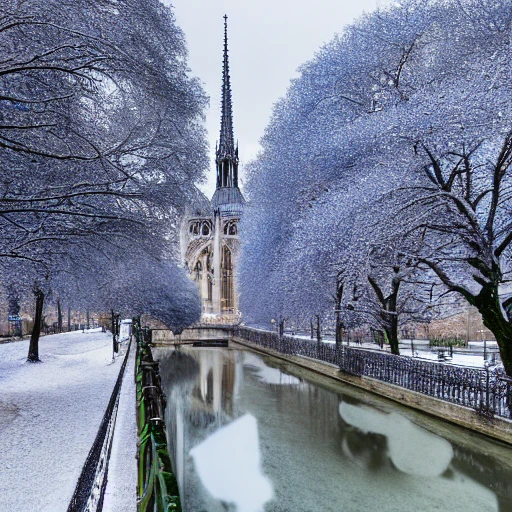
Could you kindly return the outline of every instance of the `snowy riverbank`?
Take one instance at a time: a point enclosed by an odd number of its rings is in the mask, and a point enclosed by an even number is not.
[[[83,332],[79,331],[41,337],[39,351],[42,364],[31,364],[25,362],[28,351],[28,340],[0,345],[0,441],[2,448],[0,471],[0,495],[1,509],[6,511],[23,510],[53,512],[67,509],[85,460],[94,440],[121,366],[122,358],[118,358],[112,365],[112,335],[96,330]],[[128,373],[125,380],[133,376]]]

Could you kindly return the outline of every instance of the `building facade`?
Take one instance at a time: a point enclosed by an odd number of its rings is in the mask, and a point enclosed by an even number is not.
[[[239,241],[238,224],[243,211],[245,201],[238,185],[238,145],[235,141],[233,131],[233,117],[228,55],[227,16],[224,16],[224,36],[220,136],[215,155],[216,169],[216,189],[205,216],[189,216],[184,219],[182,242],[184,246],[184,258],[192,278],[196,281],[199,288],[202,302],[203,320],[213,318],[217,321],[230,321],[239,316],[238,299],[235,282],[235,273],[239,250]]]

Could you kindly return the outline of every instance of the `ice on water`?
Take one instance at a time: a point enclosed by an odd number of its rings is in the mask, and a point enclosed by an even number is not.
[[[246,414],[220,429],[196,446],[190,452],[198,475],[204,486],[214,498],[237,505],[237,512],[258,512],[263,511],[264,504],[273,498],[273,487],[268,478],[262,473],[257,420],[250,414]]]

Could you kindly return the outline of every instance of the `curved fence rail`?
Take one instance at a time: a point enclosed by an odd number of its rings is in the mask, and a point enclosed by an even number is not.
[[[154,361],[149,343],[151,339],[151,332],[147,329],[141,329],[139,320],[133,319],[133,332],[137,340],[137,352],[135,373],[137,402],[138,446],[138,492],[137,511],[142,512],[166,512],[173,511],[182,512],[177,482],[173,472],[168,451],[164,419],[164,412],[166,404],[165,396],[162,390],[157,361]]]
[[[236,326],[234,331],[234,335],[268,349],[274,350],[287,355],[294,355],[312,358],[338,366],[341,371],[357,376],[368,377],[399,386],[437,398],[471,408],[488,417],[496,416],[511,419],[512,395],[512,381],[500,367],[480,369],[427,361],[385,353],[294,338],[285,335],[281,337],[277,333]]]

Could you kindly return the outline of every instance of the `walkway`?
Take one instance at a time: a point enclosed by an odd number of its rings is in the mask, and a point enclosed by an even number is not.
[[[121,366],[121,357],[111,364],[112,348],[111,335],[96,330],[44,336],[40,341],[40,364],[30,364],[25,362],[28,351],[28,340],[0,345],[0,443],[2,450],[0,469],[0,499],[2,511],[27,510],[37,512],[57,512],[66,510],[87,455],[94,440]],[[124,425],[122,432],[127,432],[130,414],[134,414],[134,406],[119,410],[120,425]],[[113,450],[113,455],[125,457],[116,447],[125,443],[118,439]],[[133,380],[133,368],[126,368],[125,381]],[[129,392],[123,389],[121,399],[125,408]],[[125,459],[125,463],[135,466],[135,461]],[[116,508],[118,512],[135,509]],[[112,467],[116,467],[115,459],[112,459]],[[133,443],[130,435],[127,443]],[[131,478],[122,473],[121,477]]]
[[[136,388],[134,379],[136,346],[133,341],[122,384],[110,459],[107,485],[104,500],[103,512],[136,512],[136,493],[137,471],[136,458],[138,437],[137,439],[136,409]]]

